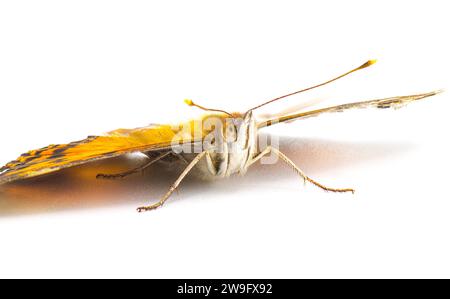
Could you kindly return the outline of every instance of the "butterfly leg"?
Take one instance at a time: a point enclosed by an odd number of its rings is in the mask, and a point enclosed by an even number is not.
[[[307,181],[320,188],[325,191],[335,192],[339,192],[341,193],[346,192],[350,192],[354,193],[356,190],[349,188],[339,189],[327,187],[321,184],[307,176],[297,165],[284,154],[278,150],[274,148],[269,146],[264,151],[260,153],[254,158],[250,161],[249,166],[253,165],[255,163],[260,160],[265,156],[271,153],[275,153],[279,158],[293,169],[298,175],[302,177],[305,183]]]
[[[183,180],[195,166],[198,162],[199,163],[202,158],[205,157],[208,152],[205,151],[195,157],[186,168],[175,182],[169,189],[169,190],[157,203],[147,206],[140,207],[136,210],[139,212],[149,211],[158,208],[162,206],[177,188],[179,185]]]
[[[98,179],[121,179],[133,174],[140,172],[141,172],[155,163],[161,160],[171,154],[173,152],[168,152],[164,153],[152,160],[151,160],[143,165],[140,166],[131,170],[125,172],[113,174],[99,174],[95,177]]]

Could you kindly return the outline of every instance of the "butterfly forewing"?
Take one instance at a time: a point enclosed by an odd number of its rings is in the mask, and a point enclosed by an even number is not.
[[[134,129],[121,129],[110,132],[102,136],[91,136],[83,140],[59,145],[52,145],[25,153],[15,160],[8,163],[0,169],[0,184],[26,178],[29,178],[53,172],[65,168],[83,164],[93,161],[117,156],[134,152],[141,152],[158,151],[166,149],[170,149],[174,142],[181,144],[195,143],[195,127],[192,128],[192,133],[179,134],[182,126],[159,125]],[[188,124],[192,126],[194,122]]]
[[[326,113],[341,112],[352,109],[376,108],[381,109],[394,108],[400,108],[409,104],[409,103],[433,96],[441,92],[442,91],[434,91],[428,93],[404,96],[399,96],[387,98],[364,101],[344,104],[330,107],[324,108],[303,112],[298,113],[277,118],[270,120],[264,121],[258,124],[258,128],[262,128],[273,125],[277,123],[288,122],[311,117],[315,117]]]

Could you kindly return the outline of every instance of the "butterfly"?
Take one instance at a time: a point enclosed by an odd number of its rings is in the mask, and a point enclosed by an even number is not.
[[[140,172],[158,162],[181,163],[184,167],[178,178],[170,187],[166,194],[158,202],[136,209],[140,212],[152,210],[162,206],[191,171],[195,170],[208,177],[217,178],[225,178],[235,174],[245,174],[250,167],[268,155],[274,155],[292,168],[304,180],[326,191],[337,192],[355,192],[350,188],[330,188],[309,177],[288,157],[277,148],[270,145],[261,149],[258,145],[258,134],[262,129],[280,123],[289,122],[334,112],[340,112],[351,109],[372,108],[399,108],[416,101],[436,95],[439,91],[403,96],[398,96],[351,103],[286,115],[272,119],[258,121],[253,112],[262,107],[288,97],[323,86],[374,64],[376,60],[369,60],[364,64],[326,82],[273,99],[250,109],[243,113],[230,113],[224,110],[207,108],[199,105],[190,100],[185,100],[186,104],[209,112],[204,117],[177,125],[154,125],[133,129],[121,129],[112,131],[100,136],[90,136],[83,140],[66,144],[52,145],[25,153],[0,168],[0,184],[45,175],[62,169],[95,161],[137,152],[144,153],[149,161],[138,167],[122,173],[112,174],[98,174],[97,179],[109,179],[122,178]]]

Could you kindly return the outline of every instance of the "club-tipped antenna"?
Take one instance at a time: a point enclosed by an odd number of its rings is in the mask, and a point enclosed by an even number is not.
[[[212,109],[201,106],[195,103],[190,99],[185,99],[184,101],[187,105],[192,107],[196,107],[200,109],[205,111],[214,112],[223,113],[228,115],[232,117],[234,116],[230,113],[226,111],[218,109]]]
[[[361,70],[370,66],[376,63],[378,61],[374,59],[366,62],[360,66],[332,79],[317,85],[307,88],[294,92],[281,96],[266,102],[248,110],[248,111],[252,111],[260,108],[271,103],[275,102],[288,97],[301,93],[320,87],[326,85],[344,77],[351,74],[352,73]]]

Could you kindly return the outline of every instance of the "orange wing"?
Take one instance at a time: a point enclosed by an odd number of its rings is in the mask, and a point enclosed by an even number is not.
[[[181,144],[195,143],[193,132],[197,129],[193,126],[197,122],[193,121],[187,124],[193,129],[188,131],[182,131],[183,126],[158,125],[134,129],[121,129],[110,132],[102,136],[90,136],[84,140],[58,145],[51,145],[37,150],[33,150],[21,155],[20,157],[0,168],[0,184],[26,178],[33,177],[53,172],[61,169],[86,163],[91,161],[113,157],[128,153],[154,151],[166,149],[170,149],[173,142]]]

